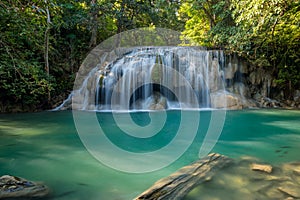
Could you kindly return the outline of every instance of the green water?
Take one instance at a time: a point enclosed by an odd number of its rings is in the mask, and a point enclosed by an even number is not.
[[[96,200],[100,199],[111,200],[125,200],[134,198],[158,180],[197,159],[199,150],[211,116],[211,111],[202,111],[198,134],[189,149],[173,164],[158,171],[140,174],[127,173],[114,170],[102,164],[90,155],[82,143],[76,131],[71,111],[50,112],[19,114],[0,114],[0,175],[10,174],[26,178],[31,180],[42,181],[52,189],[50,200],[79,200],[83,199]],[[292,161],[299,161],[300,139],[300,111],[284,110],[245,110],[243,111],[228,111],[222,133],[213,151],[235,158],[243,156],[253,156],[274,165]],[[109,139],[116,144],[126,150],[140,152],[147,152],[159,149],[170,142],[175,135],[181,116],[179,111],[167,111],[167,123],[161,132],[151,138],[137,141],[133,138],[122,133],[114,122],[111,113],[97,113],[98,118]],[[149,124],[148,113],[132,113],[131,116],[136,123],[142,126]],[[198,123],[191,119],[189,123]],[[192,113],[199,111],[188,111]]]

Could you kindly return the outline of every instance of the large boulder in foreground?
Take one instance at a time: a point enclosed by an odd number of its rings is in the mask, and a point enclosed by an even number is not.
[[[25,200],[23,199],[41,198],[47,196],[49,193],[49,188],[43,184],[37,183],[21,178],[9,175],[4,175],[0,177],[0,199],[8,199],[6,200],[13,199],[20,199]]]
[[[161,179],[147,190],[133,200],[179,200],[186,199],[190,200],[233,199],[243,199],[252,200],[256,199],[263,200],[300,200],[300,162],[287,163],[277,166],[273,166],[264,162],[259,159],[248,156],[233,160],[223,155],[213,153],[204,158],[184,167],[167,177]]]
[[[151,187],[134,199],[137,200],[160,200],[167,199],[178,200],[182,199],[185,195],[197,185],[203,182],[209,181],[216,172],[220,169],[226,166],[233,161],[233,160],[225,156],[215,153],[213,153],[208,155],[208,156],[180,169],[176,172],[167,177],[162,179],[158,181]]]

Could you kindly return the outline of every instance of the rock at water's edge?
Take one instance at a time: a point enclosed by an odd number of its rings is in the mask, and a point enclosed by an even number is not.
[[[33,182],[22,178],[9,175],[4,175],[0,177],[0,199],[16,199],[14,198],[22,199],[41,198],[47,196],[49,193],[49,188],[46,186],[42,184]]]
[[[134,199],[137,200],[145,200],[168,199],[177,200],[181,199],[191,190],[197,185],[203,182],[209,181],[216,172],[221,168],[227,165],[232,162],[232,159],[222,155],[213,153],[206,157],[195,162],[190,165],[184,167],[169,176],[158,181],[151,187],[147,190]]]

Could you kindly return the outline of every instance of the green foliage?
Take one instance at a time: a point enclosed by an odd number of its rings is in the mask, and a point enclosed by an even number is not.
[[[208,34],[210,29],[209,25],[209,21],[206,17],[204,11],[202,10],[195,9],[191,3],[183,3],[179,11],[180,17],[181,19],[186,21],[185,25],[185,29],[182,33],[184,36],[190,40],[191,45],[211,46],[208,41]]]
[[[238,0],[186,0],[182,5],[180,10],[181,17],[185,19],[185,30],[181,33],[191,39],[193,44],[217,47],[221,47],[231,52],[237,53],[245,58],[254,65],[260,67],[270,67],[276,78],[280,88],[285,89],[290,92],[285,96],[290,98],[293,90],[300,87],[300,65],[299,61],[300,27],[300,4],[299,0],[246,0],[242,1]]]
[[[272,67],[274,73],[277,77],[277,82],[281,88],[287,91],[286,96],[287,98],[291,97],[294,89],[299,88],[300,82],[300,62],[299,64],[300,56],[299,50],[300,38],[300,34],[299,30],[300,22],[300,2],[292,0],[277,0],[271,1],[263,0],[249,1],[233,1],[233,13],[237,25],[241,27],[241,32],[243,33],[240,38],[236,39],[246,42],[249,49],[243,48],[238,49],[241,53],[248,54],[248,59],[257,65],[266,67]]]
[[[51,82],[52,77],[47,77],[44,68],[42,61],[43,59],[43,47],[42,43],[44,36],[43,34],[45,29],[43,22],[44,18],[41,10],[34,6],[30,7],[26,4],[21,4],[20,2],[2,1],[0,5],[0,21],[1,25],[0,52],[0,73],[1,77],[0,84],[0,101],[6,104],[18,104],[23,106],[27,105],[34,108],[36,104],[45,105],[48,92],[53,89],[53,85]]]
[[[47,77],[44,71],[41,67],[37,62],[32,62],[24,61],[18,58],[13,58],[13,60],[9,61],[10,59],[0,61],[0,73],[1,77],[0,84],[0,92],[1,90],[0,98],[2,102],[10,103],[15,104],[20,104],[23,106],[28,105],[34,109],[36,104],[41,106],[47,103],[47,93],[53,90],[53,84],[50,83],[49,77]]]
[[[199,45],[212,47],[219,46],[224,46],[227,42],[230,35],[234,34],[235,30],[231,16],[231,12],[229,10],[230,5],[228,1],[220,0],[210,0],[212,1],[204,0],[199,0],[195,1],[191,0],[186,0],[182,5],[180,9],[180,17],[186,21],[185,26],[185,30],[182,32],[185,37],[190,38],[192,45]]]
[[[168,28],[182,32],[182,38],[190,38],[190,45],[199,45],[211,47],[223,48],[231,52],[235,52],[244,57],[255,66],[269,67],[277,78],[277,85],[287,92],[286,96],[290,97],[295,88],[299,88],[300,82],[300,57],[299,53],[300,35],[299,27],[300,21],[300,5],[299,0],[230,0],[110,0],[37,0],[27,1],[1,0],[0,5],[0,103],[5,104],[44,108],[51,107],[52,100],[48,101],[49,97],[56,97],[68,92],[72,89],[73,83],[77,70],[88,53],[95,45],[118,33],[140,27],[153,27],[153,34],[158,34],[156,44],[163,38],[155,31],[155,27]],[[150,44],[154,42],[150,37],[143,40]],[[132,34],[133,38],[140,36]],[[131,42],[135,39],[128,38]]]
[[[152,0],[150,6],[151,9],[147,8],[150,10],[149,15],[151,19],[150,25],[151,24],[152,24],[156,27],[167,28],[178,31],[183,31],[184,29],[184,21],[178,19],[178,15],[181,4],[181,0],[156,0]]]
[[[53,100],[48,101],[49,96],[54,98],[68,92],[72,89],[74,80],[77,70],[88,53],[95,45],[120,32],[141,27],[164,27],[179,30],[183,30],[183,22],[177,19],[177,12],[180,5],[180,1],[125,0],[39,0],[25,1],[3,0],[0,3],[0,72],[1,77],[0,84],[0,106],[5,107],[20,105],[31,109],[52,107]]]

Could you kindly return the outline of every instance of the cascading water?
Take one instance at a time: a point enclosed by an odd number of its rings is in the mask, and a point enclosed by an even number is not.
[[[226,61],[223,51],[217,50],[205,50],[195,47],[138,47],[129,49],[123,48],[123,50],[108,61],[102,61],[95,66],[82,79],[80,87],[73,91],[73,109],[88,110],[145,110],[173,109],[214,108],[225,108],[227,99],[231,100],[234,96],[225,91]]]
[[[177,91],[180,95],[185,97],[180,106],[188,108],[195,108],[199,107],[210,108],[210,89],[220,89],[216,84],[220,83],[220,73],[220,64],[224,63],[222,52],[216,51],[194,51],[188,48],[179,47],[173,48],[166,48],[154,48],[136,49],[106,67],[105,71],[99,70],[100,75],[97,81],[96,96],[96,110],[110,109],[112,90],[116,89],[115,86],[118,85],[116,93],[117,97],[115,104],[119,106],[117,109],[125,109],[128,103],[130,109],[145,109],[178,108],[179,105],[173,92]],[[167,70],[171,68],[183,75],[188,83],[181,83],[172,70]],[[189,88],[191,85],[197,97],[198,103],[193,101],[191,96],[195,94],[189,94]],[[209,86],[209,82],[214,83]],[[211,86],[216,88],[208,88]],[[215,80],[210,81],[211,78]],[[163,87],[166,85],[170,87]]]

